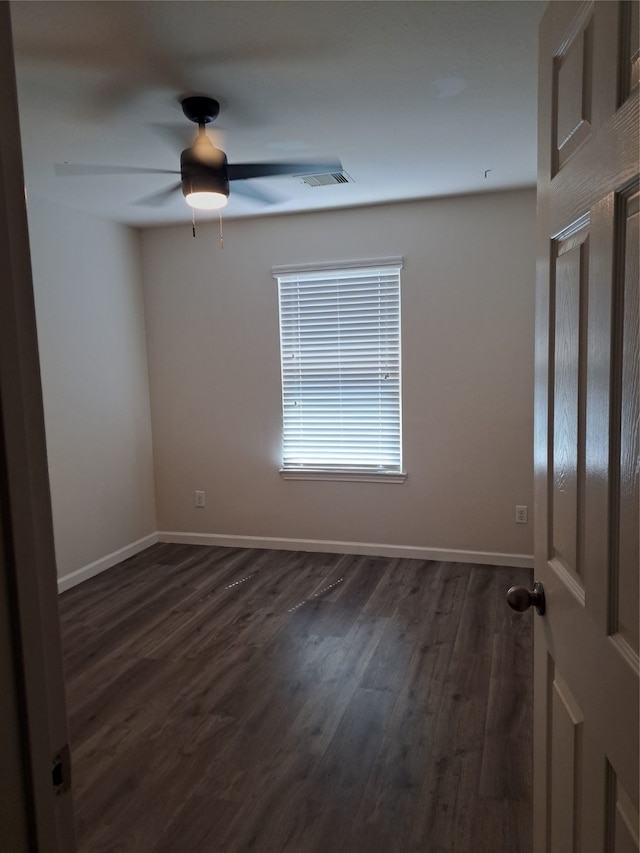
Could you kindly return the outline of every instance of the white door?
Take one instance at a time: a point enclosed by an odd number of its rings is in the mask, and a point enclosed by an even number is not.
[[[548,5],[540,31],[538,254],[536,328],[535,458],[536,580],[544,585],[546,613],[535,617],[534,853],[631,853],[638,850],[639,773],[639,376],[638,241],[639,225],[638,2],[582,2],[552,2]]]
[[[67,733],[59,627],[55,562],[29,250],[8,2],[0,2],[0,620],[0,748],[2,752],[2,778],[0,784],[0,848],[11,853],[72,853],[76,850],[66,747]]]

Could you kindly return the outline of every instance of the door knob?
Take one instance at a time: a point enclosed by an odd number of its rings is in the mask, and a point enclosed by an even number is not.
[[[532,592],[523,587],[511,587],[507,593],[507,601],[510,607],[517,611],[523,612],[533,605],[536,609],[539,615],[543,615],[545,611],[545,600],[543,584],[535,581]]]

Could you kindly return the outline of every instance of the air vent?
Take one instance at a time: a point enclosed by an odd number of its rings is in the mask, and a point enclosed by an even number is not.
[[[349,183],[354,181],[345,171],[339,171],[337,172],[331,172],[309,175],[300,175],[296,177],[303,183],[311,187],[315,187]]]

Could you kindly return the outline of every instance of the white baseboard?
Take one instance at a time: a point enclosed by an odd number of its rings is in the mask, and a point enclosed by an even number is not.
[[[528,568],[532,568],[534,560],[532,555],[409,546],[324,540],[299,539],[160,531],[140,539],[58,579],[58,592],[61,593],[131,557],[158,542],[214,546],[347,554],[387,557],[394,557]]]
[[[58,578],[58,592],[61,593],[102,572],[158,542],[158,533],[153,533],[111,553],[75,571]]]
[[[337,541],[225,535],[160,531],[158,535],[158,542],[216,546],[349,554],[388,557],[398,557],[451,562],[459,562],[527,568],[532,568],[534,561],[533,555],[500,553],[436,548]]]

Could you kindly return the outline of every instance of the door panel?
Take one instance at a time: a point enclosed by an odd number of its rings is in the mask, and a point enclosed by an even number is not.
[[[569,227],[555,242],[552,249],[555,260],[555,271],[551,310],[555,316],[552,339],[551,369],[554,377],[553,420],[554,425],[552,455],[553,477],[550,481],[552,491],[549,498],[552,509],[552,528],[550,532],[551,557],[572,577],[580,598],[584,598],[583,584],[580,578],[582,567],[579,551],[581,543],[579,506],[581,501],[584,466],[584,394],[580,388],[584,383],[584,340],[582,332],[588,282],[588,229],[581,221]]]
[[[638,466],[640,448],[638,431],[640,392],[640,351],[639,342],[640,322],[638,276],[638,262],[640,247],[638,238],[640,213],[638,209],[639,194],[635,192],[630,198],[621,198],[621,227],[623,243],[621,255],[624,259],[620,299],[620,331],[619,335],[621,404],[620,445],[618,460],[618,487],[616,496],[619,507],[617,522],[617,544],[612,575],[614,609],[612,630],[627,643],[635,656],[639,655],[638,612],[637,604],[639,600],[638,569],[639,559],[638,517],[640,512]]]
[[[640,83],[640,4],[632,2],[625,2],[621,11],[620,27],[621,55],[621,84],[620,101],[623,102]]]
[[[535,433],[536,521],[536,579],[544,583],[547,608],[535,627],[534,853],[590,853],[638,851],[639,749],[639,497],[639,392],[638,227],[638,133],[637,36],[629,30],[638,13],[638,2],[550,2],[541,26],[540,61]]]
[[[556,674],[551,685],[551,750],[556,759],[551,767],[550,802],[551,807],[550,826],[550,850],[554,853],[563,853],[577,849],[576,840],[576,812],[580,799],[580,793],[576,786],[578,772],[582,762],[583,715],[574,698],[562,678]]]
[[[608,835],[607,853],[611,850],[615,853],[637,853],[638,847],[638,814],[630,798],[616,777],[612,768],[608,766],[610,785],[610,810],[611,816],[608,822],[611,829]]]
[[[554,82],[556,155],[554,172],[568,160],[591,131],[591,87],[593,67],[592,16],[586,6],[584,13],[575,19],[573,27],[556,55]]]

